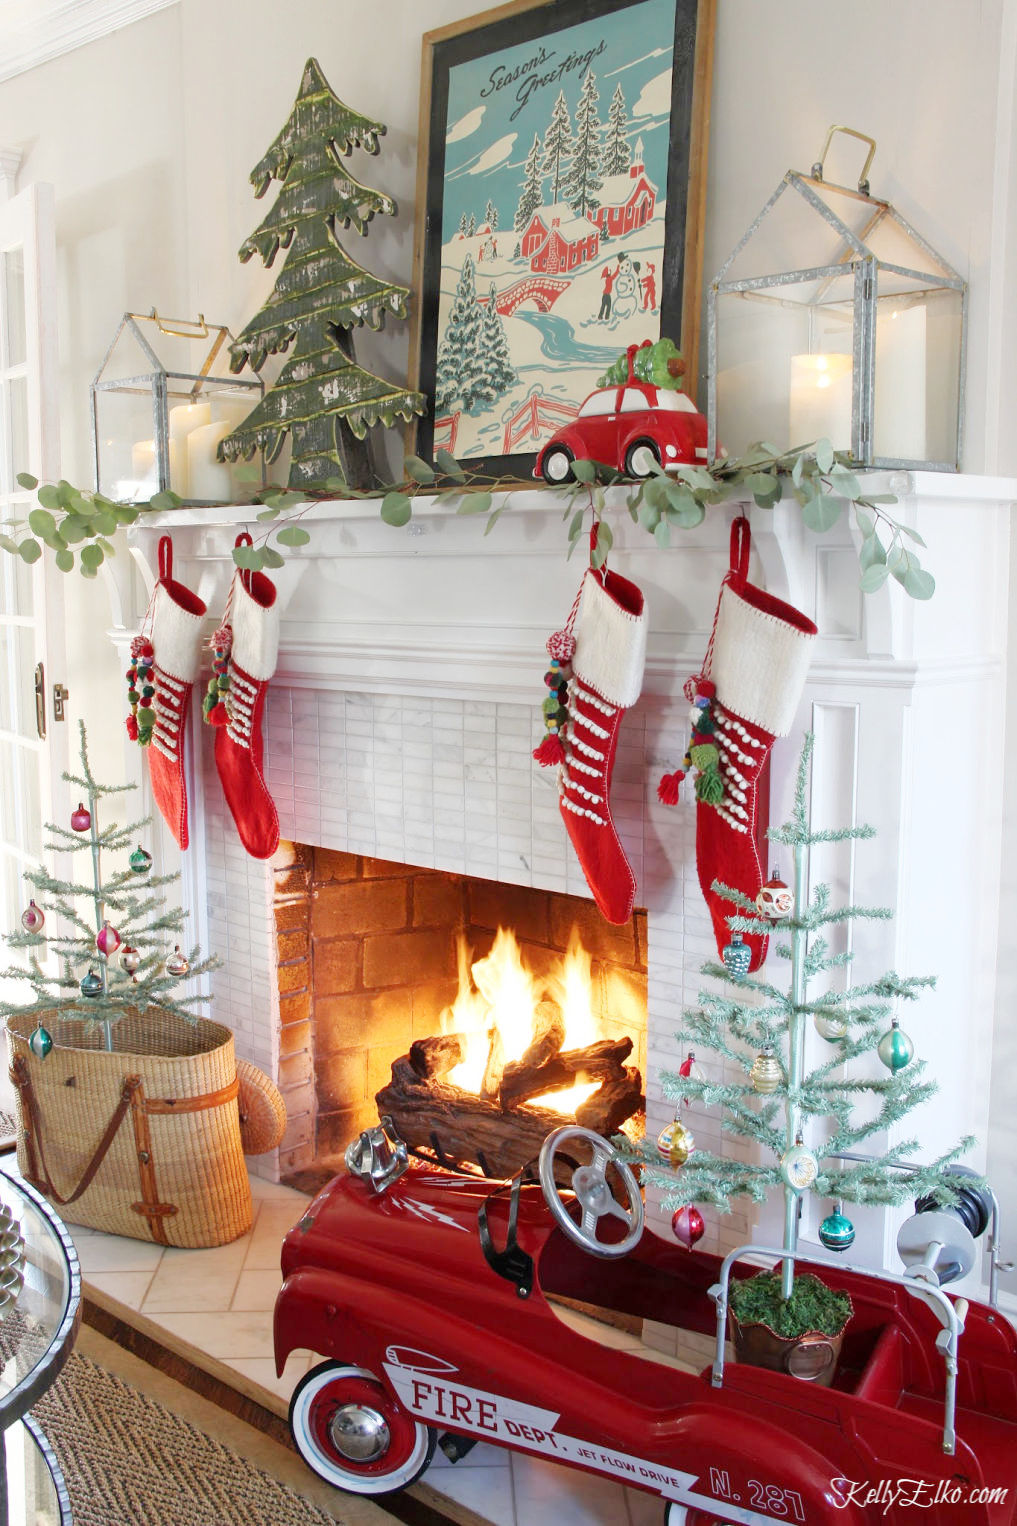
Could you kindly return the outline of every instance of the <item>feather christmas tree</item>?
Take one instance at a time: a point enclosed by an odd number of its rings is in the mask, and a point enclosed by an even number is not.
[[[665,1169],[654,1140],[627,1151],[644,1162],[646,1180],[664,1189],[666,1207],[679,1211],[698,1202],[729,1211],[732,1198],[741,1195],[762,1203],[775,1188],[784,1193],[784,1250],[796,1251],[800,1196],[809,1189],[827,1200],[894,1206],[934,1188],[945,1202],[952,1198],[942,1172],[974,1143],[967,1138],[931,1162],[909,1172],[898,1169],[919,1149],[915,1139],[904,1139],[871,1156],[862,1156],[861,1143],[890,1129],[937,1091],[897,1024],[896,1007],[917,1000],[935,978],[886,974],[810,996],[809,984],[851,964],[851,953],[832,953],[823,930],[859,919],[888,919],[888,909],[831,906],[828,887],[820,885],[809,895],[809,852],[812,845],[873,837],[869,826],[812,832],[807,815],[807,789],[813,738],[808,735],[800,758],[792,819],[767,835],[794,855],[793,906],[780,921],[764,917],[753,900],[715,881],[713,889],[731,903],[732,944],[724,951],[725,964],[707,963],[701,973],[723,984],[723,990],[702,990],[697,1007],[685,1014],[681,1044],[702,1055],[709,1050],[746,1076],[742,1081],[710,1080],[688,1062],[681,1073],[662,1076],[665,1097],[722,1108],[724,1130],[757,1146],[756,1160],[740,1160],[695,1147],[679,1169]],[[738,933],[788,935],[775,952],[790,963],[790,988],[740,972]],[[812,1071],[805,1071],[805,1037],[811,1021],[830,1050]],[[784,1260],[781,1279],[784,1300],[793,1290],[793,1262]],[[877,1054],[888,1075],[870,1065],[851,1074],[851,1063]]]
[[[179,875],[152,876],[150,856],[137,841],[150,819],[100,827],[99,803],[134,789],[134,785],[108,786],[96,781],[89,762],[84,724],[80,726],[80,773],[62,775],[82,797],[68,828],[47,822],[51,853],[89,853],[91,875],[64,880],[41,868],[27,871],[25,877],[36,893],[22,918],[23,931],[8,936],[9,947],[27,953],[27,964],[15,964],[2,972],[3,980],[22,982],[31,992],[35,1002],[0,1002],[0,1016],[39,1012],[39,1025],[33,1038],[33,1050],[44,1059],[50,1045],[45,1019],[73,1018],[102,1026],[104,1048],[112,1050],[114,1025],[122,1018],[153,1005],[193,1023],[197,1015],[190,1009],[211,999],[204,995],[175,995],[184,980],[202,976],[219,965],[215,958],[202,959],[197,946],[184,953],[179,945],[186,914],[178,907],[166,907],[162,890],[179,880]],[[128,855],[125,866],[104,878],[102,853]]]

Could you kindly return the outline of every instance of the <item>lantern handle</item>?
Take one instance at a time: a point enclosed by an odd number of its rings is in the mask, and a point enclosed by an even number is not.
[[[158,314],[157,309],[153,306],[150,316],[163,334],[186,338],[206,338],[209,334],[209,327],[203,314],[199,313],[197,321],[169,319],[164,319]]]
[[[869,145],[869,150],[858,180],[858,192],[865,196],[870,196],[870,188],[868,174],[876,149],[876,139],[845,125],[835,124],[829,128],[819,159],[813,164],[811,174],[814,180],[823,181],[824,162],[834,135],[839,132],[853,137]]]

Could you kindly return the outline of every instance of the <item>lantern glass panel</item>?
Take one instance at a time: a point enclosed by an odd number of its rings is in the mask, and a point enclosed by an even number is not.
[[[950,288],[923,289],[881,269],[878,278],[873,404],[872,458],[884,462],[928,462],[950,466],[954,464],[960,379],[957,359],[960,347],[962,294]]]

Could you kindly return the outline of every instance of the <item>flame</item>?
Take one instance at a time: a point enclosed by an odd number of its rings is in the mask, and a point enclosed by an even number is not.
[[[499,926],[489,955],[471,963],[472,951],[462,933],[457,937],[458,991],[453,1004],[443,1013],[442,1032],[463,1034],[467,1040],[464,1060],[447,1076],[449,1081],[465,1090],[480,1093],[493,1047],[502,1064],[520,1059],[532,1040],[539,1002],[551,996],[561,1008],[565,1025],[564,1050],[583,1047],[595,1041],[602,1031],[595,1015],[591,958],[574,927],[559,969],[540,979],[525,967],[514,932]],[[571,1115],[600,1085],[594,1081],[529,1099],[532,1105]]]

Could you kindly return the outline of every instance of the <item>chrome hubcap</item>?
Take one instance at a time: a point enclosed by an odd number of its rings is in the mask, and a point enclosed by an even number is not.
[[[370,1463],[383,1456],[390,1444],[389,1428],[382,1414],[370,1406],[352,1403],[339,1407],[329,1422],[329,1434],[336,1451],[351,1462]]]
[[[554,452],[547,460],[546,465],[547,475],[555,481],[561,481],[567,477],[570,466],[569,459],[561,452]]]

